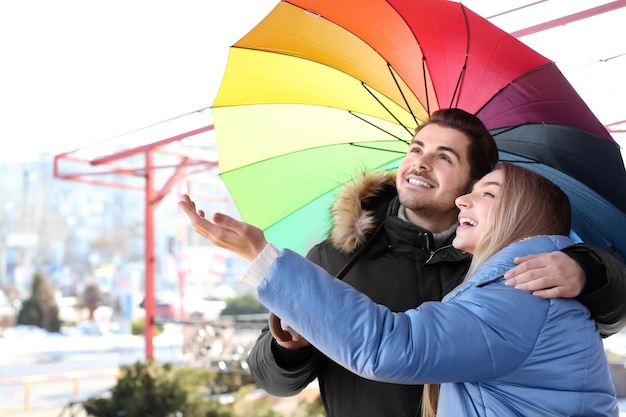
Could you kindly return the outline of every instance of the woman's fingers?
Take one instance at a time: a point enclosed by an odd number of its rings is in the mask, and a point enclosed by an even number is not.
[[[187,194],[183,194],[178,204],[189,218],[195,231],[218,247],[226,249],[251,261],[254,260],[263,249],[267,243],[263,231],[256,227],[245,222],[237,220],[223,213],[215,213],[212,217],[212,221],[206,220],[204,210],[197,210],[195,203],[190,198]]]

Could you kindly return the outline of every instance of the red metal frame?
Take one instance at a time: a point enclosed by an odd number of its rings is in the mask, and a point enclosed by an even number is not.
[[[622,121],[617,121],[606,125],[607,129],[612,133],[626,133],[626,120],[620,120]]]
[[[591,8],[575,13],[561,17],[529,27],[512,32],[510,34],[518,38],[564,25],[577,21],[589,18],[600,14],[609,12],[626,6],[626,0],[617,0],[615,1]]]
[[[146,315],[144,329],[146,358],[154,358],[154,348],[153,344],[155,316],[154,287],[155,262],[154,231],[154,213],[157,206],[177,182],[187,179],[190,175],[218,167],[217,157],[207,157],[198,153],[196,157],[194,152],[186,152],[181,149],[173,149],[167,146],[175,142],[179,142],[188,137],[213,130],[214,125],[209,125],[146,145],[141,146],[93,159],[85,159],[76,155],[77,151],[55,155],[54,160],[54,177],[61,179],[87,183],[96,185],[130,189],[144,190],[145,200],[145,295],[144,307]],[[128,176],[143,177],[145,181],[143,187],[127,184],[123,182],[105,181],[98,177],[103,175]],[[171,169],[175,168],[174,172],[160,189],[156,189],[155,178],[156,171],[165,168]],[[155,156],[159,153],[178,156],[179,163],[159,166],[155,164]],[[86,172],[62,172],[61,165],[64,161],[86,164],[87,168]],[[133,166],[121,164],[120,160],[141,154],[145,155],[143,166]],[[88,168],[97,166],[111,168],[91,173]]]
[[[622,8],[626,7],[626,0],[616,0],[611,2],[582,10],[578,12],[567,15],[551,20],[547,21],[511,32],[509,33],[518,38],[551,29],[571,23],[593,17],[601,14],[606,13]],[[612,133],[624,133],[625,129],[622,126],[625,121],[617,121],[604,126]],[[520,9],[534,6],[544,2],[547,0],[540,0],[521,7],[503,12],[495,16],[491,16],[490,18],[514,12]]]

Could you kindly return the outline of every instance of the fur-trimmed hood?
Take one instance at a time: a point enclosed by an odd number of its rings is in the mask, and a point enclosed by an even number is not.
[[[371,234],[378,224],[376,212],[382,198],[388,199],[396,194],[395,181],[395,172],[364,172],[358,174],[338,192],[338,196],[331,209],[332,227],[329,238],[332,245],[342,252],[349,253],[365,242],[366,238]]]

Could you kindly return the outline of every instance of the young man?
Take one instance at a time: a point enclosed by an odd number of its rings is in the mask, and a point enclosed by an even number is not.
[[[306,257],[335,275],[357,255],[356,262],[342,279],[371,298],[395,311],[404,311],[418,306],[426,301],[439,300],[460,283],[469,266],[471,255],[452,247],[458,215],[455,199],[469,190],[474,182],[493,169],[498,156],[495,142],[483,124],[475,116],[458,109],[446,109],[435,112],[427,123],[420,126],[395,177],[369,173],[360,176],[342,190],[332,209],[333,227],[329,238],[312,248]],[[275,396],[294,396],[317,377],[327,417],[412,417],[419,415],[423,386],[392,384],[366,380],[337,365],[296,335],[291,340],[277,341],[267,327],[257,341],[249,357],[250,369],[259,386]],[[565,250],[535,257],[511,271],[511,282],[542,296],[577,296],[589,309],[606,336],[618,331],[626,314],[622,301],[626,296],[626,272],[623,265],[607,253],[577,245]]]

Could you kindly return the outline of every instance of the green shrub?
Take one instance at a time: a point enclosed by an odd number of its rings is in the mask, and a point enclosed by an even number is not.
[[[83,405],[87,415],[95,417],[169,417],[178,415],[187,416],[209,416],[208,412],[216,406],[205,399],[202,387],[215,377],[214,373],[201,368],[188,368],[176,367],[170,364],[162,364],[154,360],[150,360],[144,363],[136,362],[135,364],[121,367],[119,376],[109,398],[90,398]]]
[[[221,313],[221,316],[250,314],[259,314],[268,312],[267,308],[261,304],[253,293],[245,293],[227,301],[227,305]]]
[[[131,333],[134,335],[140,335],[144,334],[145,320],[142,316],[141,318],[135,319],[131,324]],[[155,324],[154,336],[161,334],[163,332],[164,326],[162,323]]]
[[[32,283],[31,296],[22,305],[17,317],[17,324],[24,325],[31,325],[39,327],[51,332],[60,332],[61,323],[59,317],[59,311],[54,294],[54,287],[51,283],[47,282],[41,272],[36,271],[33,276]]]
[[[121,367],[116,384],[112,389],[109,397],[92,397],[83,402],[83,409],[89,417],[284,417],[271,408],[275,399],[268,397],[246,401],[245,396],[257,387],[253,384],[234,386],[234,403],[224,404],[210,397],[216,387],[224,387],[229,384],[223,380],[224,375],[202,368],[177,366],[170,364],[162,364],[153,359]],[[301,402],[292,417],[324,417],[323,409],[317,402]]]

